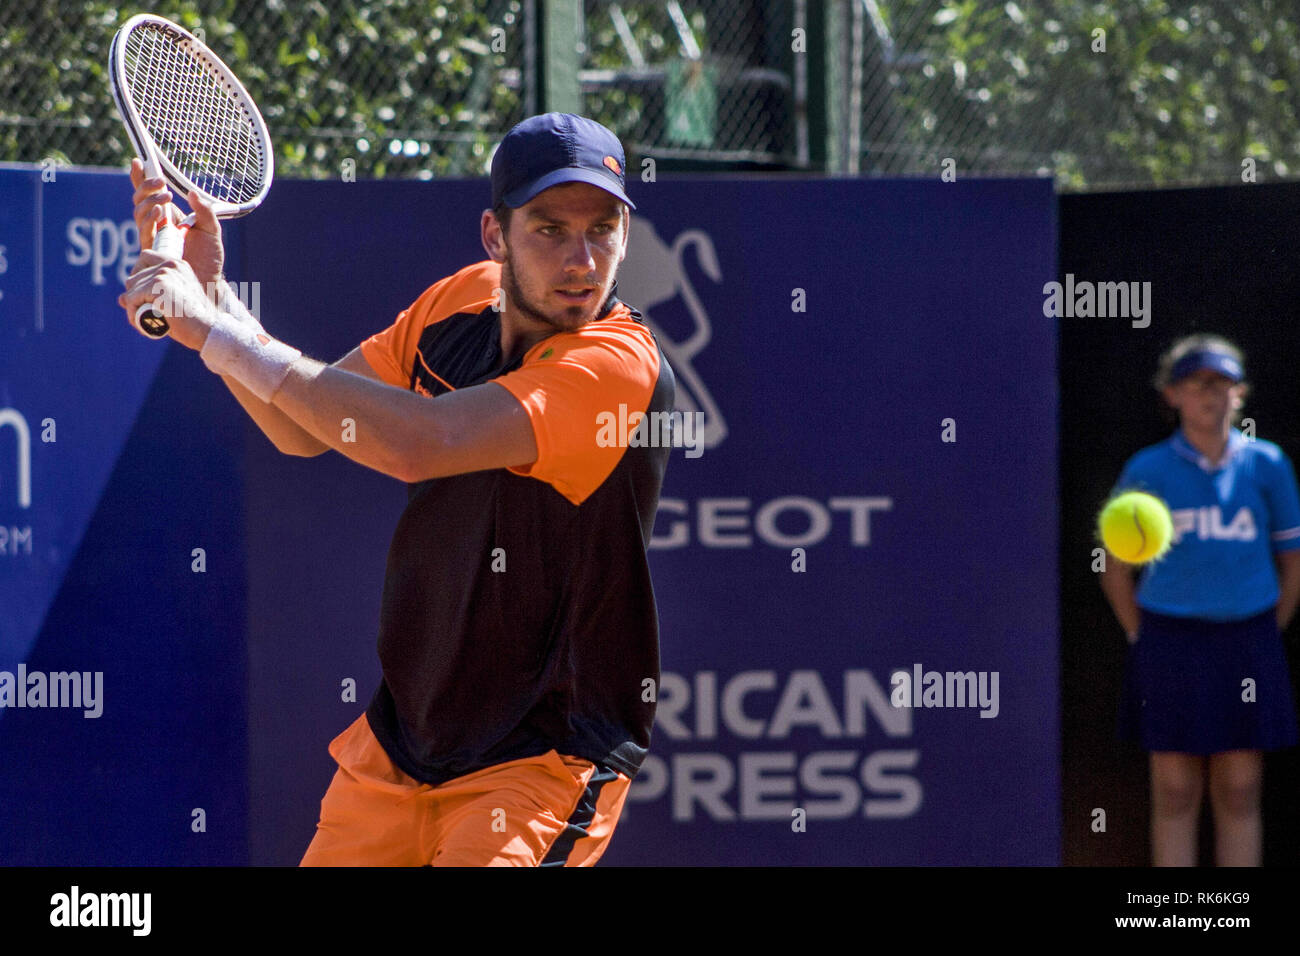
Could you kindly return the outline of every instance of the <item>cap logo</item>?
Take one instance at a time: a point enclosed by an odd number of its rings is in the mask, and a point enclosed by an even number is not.
[[[612,156],[606,155],[603,159],[603,164],[617,175],[622,177],[622,171],[620,163]]]

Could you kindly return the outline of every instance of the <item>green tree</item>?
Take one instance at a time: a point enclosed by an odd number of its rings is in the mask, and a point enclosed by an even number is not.
[[[124,8],[102,0],[6,0],[0,19],[0,159],[33,162],[50,155],[81,164],[120,165],[133,153],[112,104],[106,77],[107,52],[116,29],[135,12],[157,12],[196,32],[230,65],[262,109],[276,148],[277,170],[286,176],[339,177],[347,161],[358,178],[392,175],[481,175],[492,143],[522,115],[518,88],[498,81],[502,70],[521,58],[520,0],[393,2],[366,0],[237,2],[233,0],[175,0]]]
[[[897,83],[890,108],[904,119],[903,150],[874,156],[868,143],[866,165],[887,172],[937,168],[938,157],[955,157],[959,169],[977,172],[1053,172],[1064,188],[1123,183],[1237,182],[1246,157],[1255,158],[1261,178],[1290,176],[1300,169],[1300,134],[1294,93],[1300,80],[1300,41],[1293,3],[1274,0],[1179,4],[1156,0],[1103,3],[1063,0],[1045,3],[962,0],[886,0],[880,5],[898,48],[911,54],[911,65],[896,68]]]
[[[1088,2],[1084,0],[878,0],[863,49],[862,170],[878,174],[934,174],[943,158],[955,158],[959,173],[1055,175],[1061,187],[1239,181],[1244,159],[1253,158],[1261,179],[1293,176],[1300,167],[1300,122],[1296,117],[1300,43],[1294,0]],[[132,152],[112,106],[105,75],[108,46],[117,27],[136,11],[151,10],[197,30],[233,68],[265,111],[282,176],[336,177],[349,165],[356,176],[482,176],[492,145],[524,113],[524,0],[165,0],[122,9],[106,0],[6,0],[0,7],[0,160],[35,162],[47,157],[88,165],[123,165]],[[618,131],[634,149],[666,146],[664,78],[682,59],[683,38],[665,0],[586,0],[585,68],[618,76],[616,83],[586,82],[584,111]],[[776,0],[681,0],[681,8],[719,85],[716,148],[790,153],[791,99],[730,81],[747,66],[789,68],[788,51],[773,59],[779,36]],[[832,0],[844,14],[861,0]]]

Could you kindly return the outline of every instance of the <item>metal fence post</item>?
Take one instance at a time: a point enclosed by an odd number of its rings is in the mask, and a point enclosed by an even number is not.
[[[537,55],[534,59],[534,86],[537,91],[536,111],[540,113],[553,111],[582,114],[582,99],[579,81],[579,72],[584,52],[584,13],[582,0],[537,0],[536,7],[540,16],[539,28],[534,34],[538,43]]]
[[[845,112],[844,82],[847,74],[844,61],[847,55],[846,18],[844,14],[844,0],[806,0],[807,60],[807,89],[808,158],[811,169],[832,173],[842,172],[846,167],[842,131]]]

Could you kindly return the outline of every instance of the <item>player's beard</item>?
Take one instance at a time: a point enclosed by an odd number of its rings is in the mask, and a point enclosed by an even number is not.
[[[521,316],[534,322],[549,326],[557,331],[571,331],[597,318],[607,296],[598,296],[599,300],[594,307],[589,305],[577,306],[566,306],[564,310],[564,318],[558,321],[553,317],[547,314],[535,303],[529,299],[515,277],[508,258],[501,266],[502,288],[506,298],[507,308],[513,307]]]

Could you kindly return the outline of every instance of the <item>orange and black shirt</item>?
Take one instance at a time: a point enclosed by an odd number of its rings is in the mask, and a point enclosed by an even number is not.
[[[648,749],[659,677],[658,620],[646,553],[670,448],[612,444],[600,416],[671,411],[674,404],[674,374],[640,315],[611,294],[598,319],[575,331],[557,333],[532,346],[520,359],[501,368],[500,313],[494,309],[500,266],[491,261],[474,264],[430,287],[392,326],[362,343],[362,353],[385,382],[430,396],[490,381],[508,390],[526,410],[534,431],[539,458],[529,466],[482,471],[413,483],[388,554],[379,639],[383,679],[367,711],[371,729],[397,766],[418,780],[434,785],[506,761],[557,750],[635,775]]]

